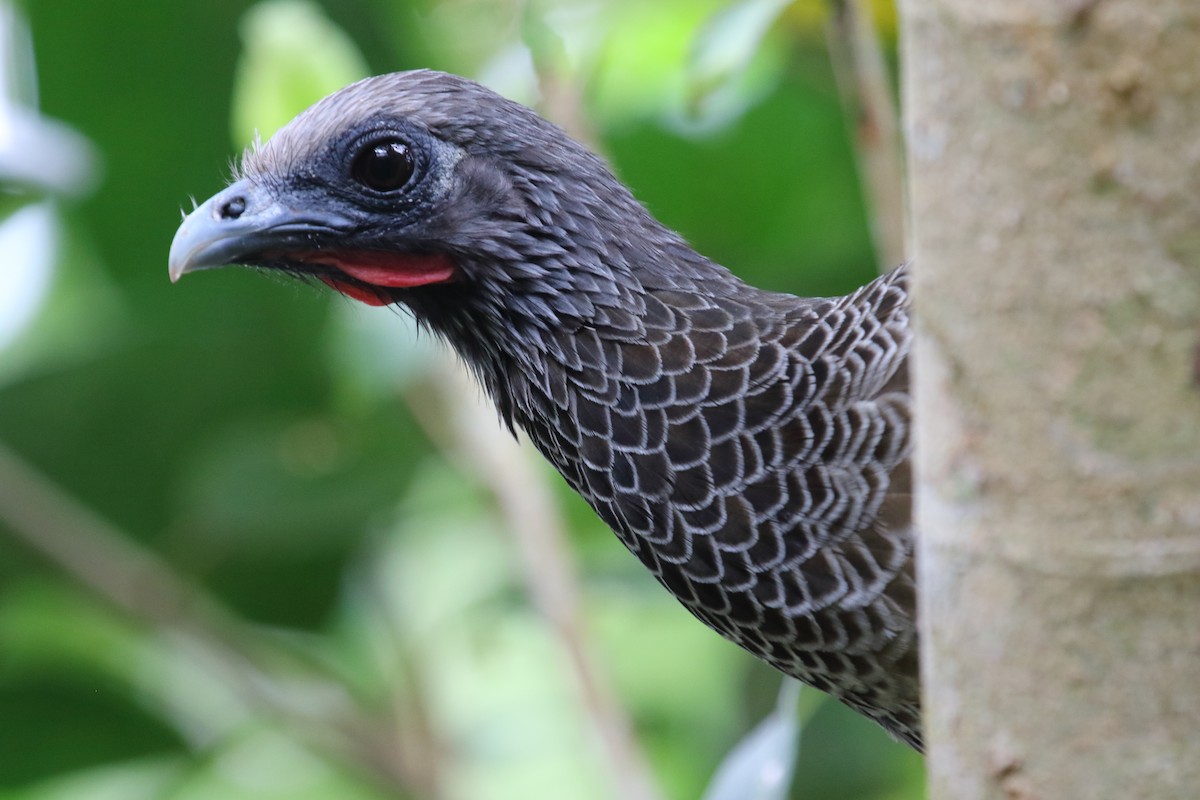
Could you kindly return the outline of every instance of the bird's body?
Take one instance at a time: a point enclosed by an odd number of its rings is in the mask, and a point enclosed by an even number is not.
[[[902,267],[844,298],[808,299],[757,290],[705,258],[652,218],[597,158],[537,115],[463,79],[430,71],[372,78],[325,98],[244,160],[242,179],[188,216],[172,248],[172,274],[234,261],[314,275],[340,291],[372,304],[401,303],[454,346],[488,392],[508,425],[520,428],[658,579],[700,620],[777,668],[838,697],[917,749],[921,748],[911,513],[906,270]]]
[[[544,455],[654,575],[700,620],[780,670],[835,695],[917,746],[919,718],[908,470],[908,407],[903,356],[907,343],[904,273],[893,273],[846,298],[813,301],[762,292],[725,276],[697,287],[650,289],[635,299],[636,314],[562,335],[532,369],[519,364],[498,382],[514,417]]]

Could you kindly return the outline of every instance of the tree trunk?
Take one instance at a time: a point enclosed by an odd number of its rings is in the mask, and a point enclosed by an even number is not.
[[[921,608],[931,795],[935,798],[1118,798],[1195,799],[1200,791],[1200,2],[1193,0],[903,0],[903,61],[916,267],[917,391]]]

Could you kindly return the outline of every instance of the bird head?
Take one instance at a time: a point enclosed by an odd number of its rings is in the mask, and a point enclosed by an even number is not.
[[[445,338],[477,375],[509,423],[524,400],[513,395],[545,383],[552,365],[578,368],[580,348],[644,341],[648,321],[671,318],[653,291],[703,293],[707,284],[724,292],[739,283],[727,271],[698,255],[675,233],[658,223],[614,176],[602,160],[535,113],[469,80],[438,72],[418,71],[367,78],[319,101],[262,144],[248,150],[231,184],[188,214],[173,240],[168,264],[172,281],[190,272],[236,263],[320,281],[345,295],[372,305],[399,304],[410,309],[417,321]]]
[[[490,317],[517,327],[592,313],[592,303],[624,283],[633,266],[654,260],[634,251],[654,244],[655,238],[676,238],[652,220],[600,159],[530,110],[468,80],[439,72],[419,71],[367,78],[317,102],[264,143],[247,151],[232,183],[186,216],[171,246],[169,266],[172,282],[187,273],[234,263],[316,278],[344,294],[374,306],[404,302],[426,323],[470,309],[476,325]],[[629,225],[660,231],[662,236],[629,236]]]

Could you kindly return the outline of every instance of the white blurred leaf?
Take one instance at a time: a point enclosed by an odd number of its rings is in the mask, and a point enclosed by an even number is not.
[[[0,251],[5,254],[6,265],[0,269],[0,351],[17,338],[42,308],[51,286],[59,233],[57,214],[48,201],[24,207],[0,222]]]
[[[0,1],[0,187],[7,196],[15,189],[36,196],[40,194],[79,195],[91,187],[97,160],[89,141],[67,126],[39,115],[36,110],[36,67],[33,60],[31,39],[26,21],[9,5]]]
[[[775,22],[790,4],[790,0],[744,0],[721,9],[710,16],[694,38],[685,70],[684,105],[683,114],[672,121],[683,130],[708,129],[727,124],[741,115],[768,91],[783,68],[778,46],[772,47],[768,34]]]
[[[50,288],[60,232],[55,208],[44,199],[51,195],[81,195],[91,187],[96,171],[97,158],[88,140],[67,126],[39,115],[34,106],[36,99],[36,75],[30,34],[24,19],[9,5],[0,1],[0,252],[5,254],[5,263],[0,269],[0,351],[6,348],[29,326],[42,309]]]
[[[785,679],[776,709],[744,737],[721,763],[704,795],[702,800],[785,800],[793,775],[799,746],[801,725],[796,701],[801,684],[791,679]]]
[[[15,187],[34,194],[81,195],[91,188],[96,170],[97,157],[84,137],[62,123],[40,116],[36,111],[0,102],[0,185],[10,190]]]
[[[726,81],[733,74],[746,68],[761,45],[765,36],[776,20],[790,4],[791,0],[745,0],[721,9],[710,17],[695,39],[689,62],[690,77],[694,81],[704,84]]]

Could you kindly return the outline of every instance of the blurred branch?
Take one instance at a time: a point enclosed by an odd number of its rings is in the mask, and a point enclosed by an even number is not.
[[[547,23],[545,2],[531,0],[524,5],[521,21],[521,38],[529,52],[536,76],[541,98],[539,109],[544,115],[563,128],[571,137],[584,144],[598,155],[606,156],[584,105],[583,79],[571,68],[565,45],[558,33]]]
[[[309,746],[359,768],[386,791],[420,791],[424,797],[438,797],[426,768],[398,754],[397,735],[381,726],[369,711],[340,705],[335,711],[317,710],[292,701],[288,687],[261,664],[297,661],[290,652],[269,646],[264,638],[224,611],[216,601],[174,571],[168,563],[108,523],[35,470],[0,441],[0,531],[5,530],[37,552],[72,579],[129,616],[174,637],[182,636],[199,651],[198,655],[246,705],[284,720],[289,731]]]
[[[432,372],[432,383],[427,394],[412,394],[409,399],[418,418],[434,440],[455,459],[460,468],[492,491],[523,565],[526,584],[535,607],[549,621],[572,666],[594,728],[604,746],[619,797],[631,800],[656,800],[660,795],[632,732],[632,726],[613,689],[610,678],[594,658],[581,613],[577,572],[566,542],[565,526],[544,471],[529,447],[520,446],[498,422],[494,409],[479,399],[480,389],[457,362],[442,360]]]
[[[4,444],[0,443],[0,520],[6,523],[10,532],[74,579],[125,613],[154,625],[177,625],[185,621],[192,627],[210,632],[215,609],[156,556],[138,545],[34,470]]]
[[[881,272],[897,265],[908,257],[905,242],[906,211],[905,172],[897,112],[885,59],[868,0],[830,0],[831,14],[827,36],[832,63],[847,114],[855,123],[855,141],[861,179],[870,212],[872,235]]]

